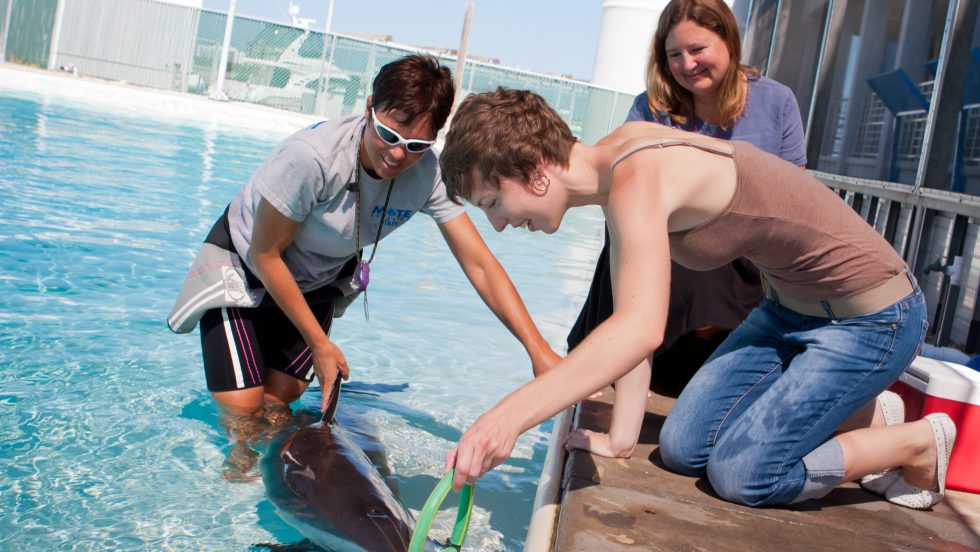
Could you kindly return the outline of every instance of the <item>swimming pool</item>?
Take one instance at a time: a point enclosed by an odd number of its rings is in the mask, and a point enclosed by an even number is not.
[[[205,389],[197,333],[181,336],[168,332],[164,320],[198,244],[220,211],[282,135],[132,116],[47,93],[0,89],[0,410],[0,549],[60,549],[245,550],[260,542],[291,543],[302,538],[279,519],[260,482],[228,483],[219,476],[229,444]],[[522,348],[484,307],[448,251],[433,221],[424,215],[383,242],[372,268],[371,321],[365,323],[359,303],[336,323],[331,336],[348,356],[353,380],[341,406],[342,415],[370,422],[385,444],[404,504],[417,513],[441,474],[444,454],[470,422],[532,374]],[[545,335],[558,351],[584,295],[601,233],[598,210],[570,214],[556,236],[493,233],[482,214],[470,213],[512,277]],[[550,428],[550,422],[520,438],[511,461],[479,481],[468,550],[519,550],[523,541]],[[315,411],[320,395],[310,392],[295,407]],[[448,534],[452,520],[447,518],[433,530]]]

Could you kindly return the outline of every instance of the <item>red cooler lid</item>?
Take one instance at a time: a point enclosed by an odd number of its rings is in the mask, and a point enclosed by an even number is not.
[[[948,362],[940,361],[920,356],[916,358],[899,379],[909,385],[931,396],[974,405],[980,405],[980,373],[968,367]]]

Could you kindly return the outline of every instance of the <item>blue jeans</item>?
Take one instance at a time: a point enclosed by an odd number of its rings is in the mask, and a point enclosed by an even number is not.
[[[870,315],[841,319],[805,316],[767,299],[724,341],[680,394],[660,433],[660,452],[668,469],[691,476],[705,476],[719,496],[729,501],[753,506],[783,505],[825,495],[842,481],[844,473],[843,451],[833,434],[842,424],[896,380],[917,354],[927,331],[926,309],[922,292],[916,287],[913,293],[889,307]]]

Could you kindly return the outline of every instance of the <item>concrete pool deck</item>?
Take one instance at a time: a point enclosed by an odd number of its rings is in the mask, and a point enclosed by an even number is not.
[[[211,100],[207,97],[135,86],[121,82],[75,75],[61,71],[51,71],[0,61],[0,80],[5,90],[16,90],[49,98],[62,98],[110,111],[114,115],[160,118],[178,123],[190,121],[199,126],[227,127],[274,136],[284,137],[323,118],[314,116],[284,111],[259,105],[228,101]]]
[[[636,451],[630,460],[604,458],[574,450],[566,464],[554,550],[561,552],[584,551],[680,550],[731,551],[768,550],[955,551],[980,549],[980,495],[951,491],[932,511],[916,511],[893,505],[851,483],[840,487],[826,497],[789,508],[748,508],[717,499],[705,480],[673,474],[664,468],[658,451],[658,435],[666,415],[675,400],[669,396],[655,393],[647,402],[647,412]],[[581,403],[577,427],[599,430],[608,429],[614,392],[608,387],[601,398]]]

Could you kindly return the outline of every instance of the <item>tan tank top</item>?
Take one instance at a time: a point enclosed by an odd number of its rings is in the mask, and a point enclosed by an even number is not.
[[[669,234],[671,257],[681,265],[696,270],[709,270],[725,265],[740,257],[746,257],[759,267],[777,291],[801,300],[814,301],[844,297],[871,289],[906,270],[906,265],[889,243],[830,189],[793,164],[760,150],[748,142],[732,141],[731,149],[698,140],[656,139],[630,148],[613,162],[613,167],[624,158],[642,149],[683,145],[734,158],[737,175],[736,189],[730,205],[715,218],[695,228]]]

